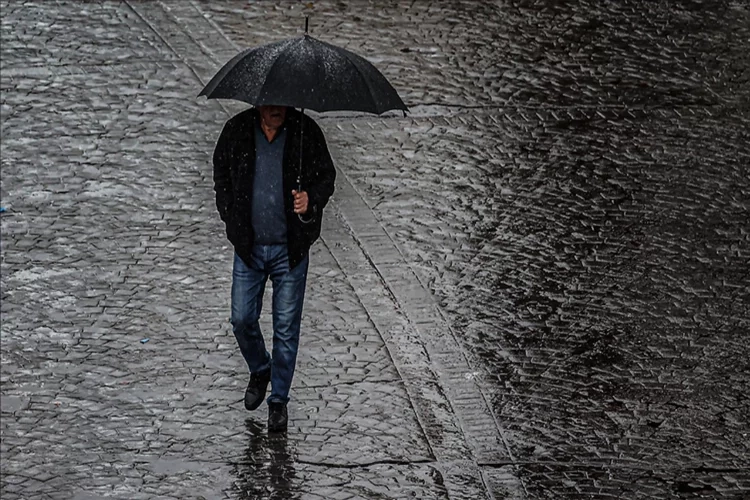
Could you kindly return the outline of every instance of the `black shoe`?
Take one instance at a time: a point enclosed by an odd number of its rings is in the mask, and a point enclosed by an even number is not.
[[[248,410],[254,410],[258,408],[264,400],[269,382],[270,382],[270,370],[258,373],[252,373],[251,377],[245,392],[244,400],[245,408]]]
[[[269,407],[268,428],[268,432],[285,432],[287,429],[288,418],[287,405],[283,403],[270,402],[268,406]]]

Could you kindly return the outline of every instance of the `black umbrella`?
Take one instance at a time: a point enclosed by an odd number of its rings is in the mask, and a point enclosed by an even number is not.
[[[378,114],[395,109],[404,111],[408,110],[396,91],[383,75],[367,60],[345,49],[318,40],[308,35],[306,19],[305,36],[264,45],[241,52],[224,65],[199,94],[211,98],[236,99],[256,106],[265,105],[281,105],[313,110],[321,112],[339,110],[363,111]],[[300,126],[301,142],[304,132]],[[300,173],[302,159],[300,154]]]
[[[268,44],[241,52],[224,65],[199,94],[211,98],[235,99],[254,105],[282,105],[318,111],[351,110],[380,114],[386,111],[395,109],[404,110],[408,109],[385,77],[367,60],[347,50],[313,38],[307,34],[301,37]]]

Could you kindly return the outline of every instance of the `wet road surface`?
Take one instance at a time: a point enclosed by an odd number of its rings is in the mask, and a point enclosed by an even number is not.
[[[748,392],[750,146],[750,6],[744,2],[464,2],[262,4],[190,2],[2,2],[2,205],[2,420],[3,498],[742,498],[750,493],[750,402]],[[264,408],[249,415],[239,403],[247,377],[227,321],[231,255],[212,202],[210,154],[224,120],[243,105],[195,99],[203,83],[241,48],[300,34],[305,13],[311,15],[312,35],[365,55],[388,76],[412,111],[409,116],[315,115],[325,130],[340,174],[321,242],[314,249],[288,438],[266,435]]]

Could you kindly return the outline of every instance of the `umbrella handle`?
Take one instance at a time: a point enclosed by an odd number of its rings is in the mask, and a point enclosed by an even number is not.
[[[304,108],[301,108],[300,127],[300,143],[299,147],[300,151],[299,156],[299,166],[297,180],[298,192],[302,191],[301,177],[302,171],[303,151],[304,125]],[[313,217],[306,221],[302,216],[302,214],[297,214],[299,219],[303,224],[307,224],[313,222]]]
[[[300,132],[299,155],[299,159],[298,174],[297,179],[298,191],[300,192],[302,191],[301,178],[302,173],[303,151],[304,127],[304,108],[301,108],[300,125]]]

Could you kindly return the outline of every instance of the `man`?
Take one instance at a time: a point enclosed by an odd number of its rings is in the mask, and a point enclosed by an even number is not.
[[[287,405],[297,356],[310,246],[320,235],[322,212],[334,190],[335,171],[322,131],[311,118],[291,108],[280,106],[260,106],[240,113],[226,123],[215,148],[213,159],[216,202],[220,217],[225,222],[227,236],[235,249],[231,298],[231,323],[240,349],[250,371],[250,378],[243,402],[248,410],[254,410],[262,404],[270,380],[268,428],[271,432],[285,431],[287,427]],[[272,306],[273,334],[272,354],[267,351],[259,324],[264,288],[269,277],[273,286]]]

